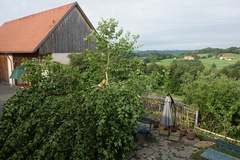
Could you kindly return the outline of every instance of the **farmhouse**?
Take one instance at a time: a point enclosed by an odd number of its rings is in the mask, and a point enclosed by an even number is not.
[[[222,56],[218,58],[221,60],[234,60],[234,57],[226,57]]]
[[[12,85],[20,84],[20,80],[11,79],[9,77],[14,69],[21,65],[22,60],[25,58],[29,59],[36,58],[41,62],[42,57],[46,55],[52,55],[54,61],[58,61],[62,63],[68,63],[67,54],[75,52],[80,52],[87,48],[95,49],[95,46],[84,41],[84,38],[92,31],[90,30],[95,30],[93,26],[79,5],[78,6],[77,2],[62,6],[31,15],[4,23],[0,28],[0,81],[6,82]]]
[[[184,59],[187,60],[193,60],[196,59],[192,56],[185,56]]]

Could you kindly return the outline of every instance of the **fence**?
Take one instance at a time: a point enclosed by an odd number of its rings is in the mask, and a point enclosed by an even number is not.
[[[190,106],[185,105],[180,102],[175,101],[175,102],[172,107],[173,118],[175,118],[177,123],[188,128],[192,128],[195,126],[197,126],[198,120],[198,109]],[[146,110],[152,114],[160,116],[162,115],[164,105],[165,97],[157,97],[149,96],[145,96],[143,97],[142,97],[144,105]]]
[[[198,109],[187,105],[177,101],[176,100],[172,108],[173,117],[175,117],[177,123],[179,123],[179,125],[183,125],[188,128],[194,128],[205,133],[206,134],[207,133],[216,136],[216,137],[225,139],[231,142],[232,142],[240,144],[240,140],[238,140],[228,137],[222,135],[203,129],[198,126],[198,115],[199,111]],[[142,99],[146,110],[151,114],[153,114],[159,117],[159,119],[162,114],[164,106],[165,97],[143,96]],[[176,113],[176,115],[173,114]]]

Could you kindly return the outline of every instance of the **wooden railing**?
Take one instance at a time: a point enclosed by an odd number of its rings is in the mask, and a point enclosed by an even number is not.
[[[236,143],[236,144],[240,145],[240,140],[234,139],[233,138],[224,136],[205,129],[201,128],[198,125],[198,117],[199,111],[198,109],[187,105],[182,103],[175,100],[175,102],[173,106],[172,107],[172,112],[173,118],[174,120],[175,108],[176,110],[176,120],[179,125],[183,125],[187,128],[194,128],[195,130],[203,132],[205,134],[209,134],[216,139],[224,139],[230,142]],[[162,114],[164,105],[165,97],[159,97],[147,96],[143,96],[142,98],[146,111],[160,118]]]
[[[176,122],[180,124],[178,125],[183,125],[188,128],[192,128],[195,126],[197,126],[198,120],[198,109],[187,105],[177,101],[175,101],[175,102],[172,106],[172,115],[174,120],[176,118]],[[144,96],[142,98],[146,111],[150,113],[150,114],[154,114],[155,116],[159,116],[159,119],[161,116],[163,111],[164,105],[165,97],[160,97]],[[176,112],[176,116],[175,115]]]

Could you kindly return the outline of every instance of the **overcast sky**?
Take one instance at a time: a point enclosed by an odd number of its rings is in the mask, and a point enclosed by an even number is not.
[[[96,29],[101,18],[106,19],[113,18],[119,22],[119,27],[122,27],[124,31],[129,31],[133,34],[139,34],[138,44],[143,44],[142,50],[151,50],[200,49],[208,47],[221,48],[240,47],[240,0],[76,0]],[[46,10],[50,9],[74,2],[70,0],[0,0],[0,26],[5,22]]]

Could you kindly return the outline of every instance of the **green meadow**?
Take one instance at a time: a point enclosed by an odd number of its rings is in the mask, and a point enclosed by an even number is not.
[[[238,61],[240,61],[240,54],[236,54],[226,53],[227,54],[223,54],[223,56],[228,57],[234,57],[234,60],[221,60],[217,59],[214,57],[209,58],[205,59],[200,59],[200,60],[204,65],[206,69],[210,69],[213,63],[215,64],[217,69],[221,69],[226,66],[234,64]],[[170,66],[170,65],[174,59],[167,59],[163,60],[157,63],[157,64],[165,66]],[[199,54],[200,57],[209,55],[207,54]]]

